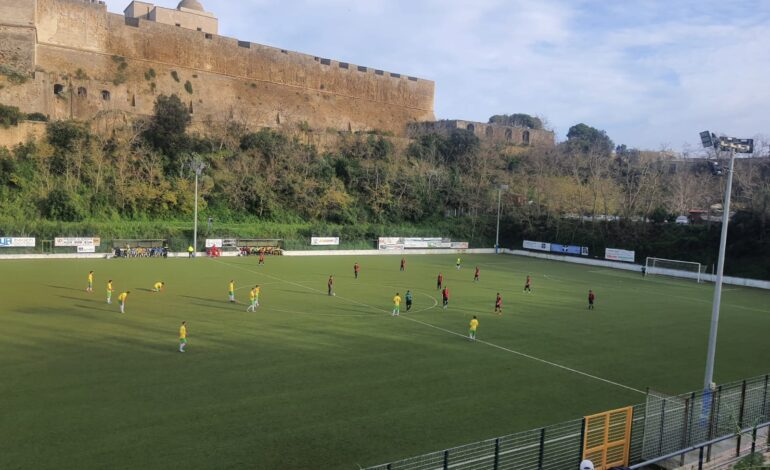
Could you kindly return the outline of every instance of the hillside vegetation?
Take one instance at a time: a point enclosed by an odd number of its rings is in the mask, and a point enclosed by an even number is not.
[[[719,226],[676,227],[671,223],[676,216],[720,202],[725,178],[714,174],[706,163],[675,161],[665,152],[644,152],[615,145],[604,132],[582,123],[571,128],[566,141],[553,148],[507,146],[482,142],[468,131],[426,135],[406,145],[385,135],[339,133],[335,144],[320,150],[303,137],[315,132],[302,125],[292,132],[264,129],[254,132],[235,120],[210,126],[206,136],[189,133],[190,113],[177,96],[162,96],[157,99],[154,116],[105,134],[93,132],[86,123],[66,121],[48,123],[46,137],[11,149],[0,148],[0,231],[4,235],[50,236],[91,233],[105,237],[188,237],[193,207],[193,181],[189,162],[194,159],[207,163],[200,182],[200,220],[213,216],[220,235],[302,238],[312,235],[340,235],[348,242],[368,242],[381,235],[451,236],[479,246],[493,245],[499,185],[510,186],[502,195],[502,245],[515,246],[523,238],[587,245],[600,257],[605,246],[636,249],[639,256],[665,256],[711,263],[715,255]],[[728,265],[728,271],[766,277],[770,244],[770,166],[766,157],[741,160],[735,183],[736,224],[731,232],[731,249],[736,258],[752,260],[748,266]],[[542,126],[540,120],[519,114],[492,117],[492,121],[515,125]]]

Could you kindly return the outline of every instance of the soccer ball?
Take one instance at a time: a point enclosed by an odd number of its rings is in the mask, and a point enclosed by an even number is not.
[[[336,296],[336,293],[331,294],[334,296]]]

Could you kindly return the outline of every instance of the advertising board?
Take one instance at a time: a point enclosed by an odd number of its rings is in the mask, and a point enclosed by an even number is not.
[[[0,237],[0,248],[14,248],[31,247],[35,247],[35,238],[31,238],[25,237],[26,238],[16,237]]]
[[[635,251],[623,250],[624,249],[605,248],[605,259],[613,261],[630,262],[632,263],[635,262]]]
[[[340,242],[339,237],[311,237],[311,246],[338,246]]]
[[[93,246],[97,247],[100,246],[100,238],[92,237],[57,237],[54,242],[54,246],[59,247],[68,247],[89,246]]]
[[[523,240],[523,248],[525,249],[541,251],[551,251],[551,244],[549,243],[533,241]]]

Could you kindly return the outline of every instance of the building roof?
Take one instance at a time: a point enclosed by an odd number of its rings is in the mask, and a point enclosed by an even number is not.
[[[201,11],[201,12],[205,11],[203,5],[197,0],[181,0],[176,9],[186,8],[192,10]]]

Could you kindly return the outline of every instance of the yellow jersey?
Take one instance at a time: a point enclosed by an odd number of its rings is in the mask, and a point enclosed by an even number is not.
[[[110,282],[108,282],[107,285],[107,290],[108,292],[112,292],[114,290],[113,287],[112,283]]]
[[[235,288],[235,284],[231,282],[230,284],[229,282],[229,292],[234,292]]]
[[[396,295],[393,299],[394,305],[396,306],[400,306],[401,300],[402,300],[400,296]]]
[[[477,319],[476,320],[475,318],[470,321],[470,330],[475,331],[476,331],[477,327],[479,323]]]
[[[255,298],[258,298],[260,294],[261,290],[262,289],[258,287],[254,289],[254,294]]]
[[[93,282],[94,278],[93,274],[89,273],[88,276],[88,282],[91,283]]]
[[[256,294],[254,289],[251,289],[249,293],[250,300],[252,300],[252,301],[256,298]]]
[[[163,283],[159,282],[158,282],[154,284],[154,288],[157,290],[159,290],[163,287]]]
[[[179,334],[179,338],[181,339],[185,339],[186,337],[186,327],[187,326],[183,325],[180,327]]]
[[[118,296],[118,300],[121,302],[125,302],[126,299],[128,294],[125,291]]]

